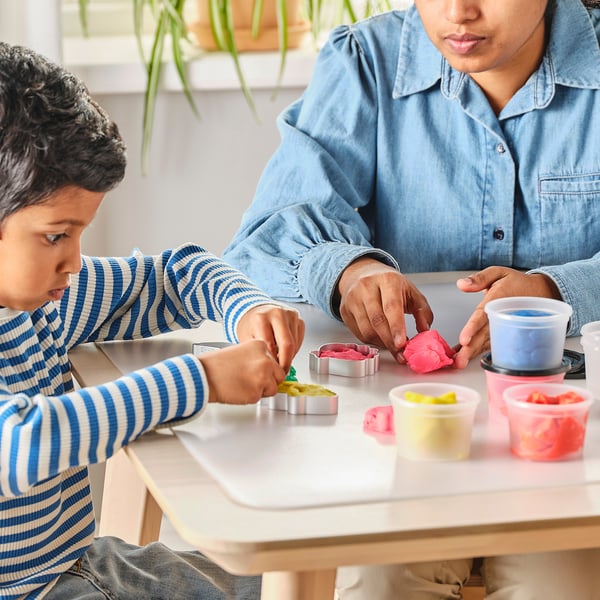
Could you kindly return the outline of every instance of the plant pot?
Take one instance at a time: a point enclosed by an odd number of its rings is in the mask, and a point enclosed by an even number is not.
[[[276,10],[276,0],[264,0],[264,6],[260,26],[259,34],[255,39],[252,35],[251,24],[253,2],[249,0],[231,0],[234,29],[234,35],[237,51],[270,51],[279,49],[279,37]],[[310,22],[302,17],[302,0],[287,0],[288,42],[288,48],[296,48],[303,44],[310,31]],[[210,20],[209,0],[197,0],[197,20],[189,25],[189,30],[194,36],[198,46],[206,50],[218,50],[217,45],[213,37]]]

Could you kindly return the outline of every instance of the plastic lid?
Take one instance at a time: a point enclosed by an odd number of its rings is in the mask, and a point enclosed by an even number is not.
[[[555,368],[538,370],[517,370],[500,367],[492,364],[491,353],[486,353],[481,360],[481,365],[483,369],[496,373],[513,376],[523,376],[527,377],[544,376],[558,374],[563,372],[568,373],[572,370],[577,370],[581,368],[583,361],[583,357],[580,353],[568,350],[564,350],[563,354],[563,358],[560,366]],[[574,355],[578,355],[576,358]]]

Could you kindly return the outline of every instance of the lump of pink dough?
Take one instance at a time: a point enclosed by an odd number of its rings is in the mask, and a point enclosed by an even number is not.
[[[319,358],[333,358],[349,360],[364,360],[368,357],[366,355],[354,349],[350,348],[347,348],[343,350],[324,350],[319,352]]]
[[[409,340],[404,349],[403,355],[406,360],[409,367],[415,372],[421,374],[427,373],[453,364],[453,357],[455,352],[436,330],[428,330],[419,333]]]
[[[368,409],[365,414],[363,424],[363,429],[368,432],[387,433],[394,433],[393,408],[390,404],[385,406],[378,406]]]

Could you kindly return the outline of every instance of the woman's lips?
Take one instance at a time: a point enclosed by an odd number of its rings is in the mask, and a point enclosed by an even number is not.
[[[466,34],[460,35],[452,34],[445,37],[446,43],[454,53],[464,55],[473,51],[485,38],[483,37],[470,34]]]

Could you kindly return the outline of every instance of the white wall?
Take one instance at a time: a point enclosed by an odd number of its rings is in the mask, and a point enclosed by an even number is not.
[[[272,90],[260,90],[253,92],[261,123],[252,115],[240,91],[195,92],[195,98],[201,114],[201,121],[196,121],[182,93],[162,92],[158,98],[148,174],[142,177],[140,163],[142,95],[138,94],[104,94],[95,96],[118,124],[128,147],[129,164],[125,180],[107,196],[92,227],[86,234],[83,251],[89,254],[127,255],[136,246],[146,253],[155,253],[186,241],[196,241],[219,255],[236,231],[243,212],[250,202],[260,175],[267,161],[280,142],[275,120],[278,113],[303,92],[301,88],[287,88],[280,91],[276,99],[271,101]]]

